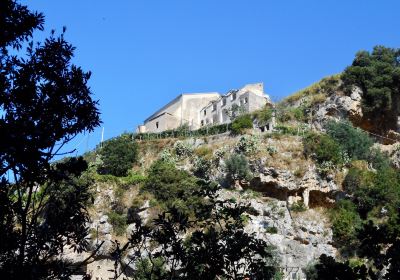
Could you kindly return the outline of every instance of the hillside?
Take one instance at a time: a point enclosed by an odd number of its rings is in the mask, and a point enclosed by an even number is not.
[[[355,128],[343,120],[327,125],[326,118],[314,118],[311,130],[308,124],[309,120],[302,112],[309,97],[313,98],[308,108],[323,108],[334,95],[339,96],[330,86],[338,84],[338,78],[333,76],[287,99],[278,105],[278,124],[274,133],[263,133],[250,129],[242,131],[242,135],[232,135],[225,133],[208,136],[171,138],[147,140],[136,140],[137,155],[126,176],[101,175],[96,172],[104,165],[101,148],[84,156],[91,164],[89,175],[94,181],[94,203],[90,210],[92,220],[90,225],[93,248],[101,241],[106,241],[97,253],[98,258],[108,259],[115,248],[114,239],[123,244],[127,242],[138,218],[150,225],[165,209],[174,206],[189,214],[194,210],[188,201],[199,202],[189,193],[181,194],[181,188],[193,188],[193,180],[205,180],[218,183],[223,188],[217,192],[219,198],[233,200],[235,204],[251,206],[244,214],[245,219],[244,230],[271,245],[280,270],[285,275],[295,273],[302,278],[323,254],[342,260],[350,259],[361,265],[365,263],[354,247],[358,242],[355,230],[372,217],[379,225],[387,219],[378,212],[396,205],[399,198],[398,187],[400,181],[393,168],[399,167],[400,144],[396,143],[391,145],[382,145],[378,139],[371,138],[368,134]],[[395,181],[395,185],[384,185],[379,187],[394,191],[395,197],[387,197],[382,193],[381,201],[370,201],[366,209],[360,207],[356,196],[372,197],[373,185],[364,190],[364,185],[371,183],[358,181],[367,173],[372,183],[379,178],[381,172],[392,177],[384,179]],[[129,262],[129,256],[135,256],[132,248],[122,260],[131,267],[127,271],[135,271],[135,266]],[[130,142],[133,136],[126,135],[119,138]],[[108,267],[114,266],[110,259]]]

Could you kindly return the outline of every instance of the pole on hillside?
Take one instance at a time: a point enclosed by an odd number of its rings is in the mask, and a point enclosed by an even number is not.
[[[100,148],[101,146],[102,148],[102,144],[104,139],[104,127],[102,127],[101,140]]]

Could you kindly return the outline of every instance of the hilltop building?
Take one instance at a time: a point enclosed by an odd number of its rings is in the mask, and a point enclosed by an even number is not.
[[[138,127],[137,132],[142,133],[155,133],[175,129],[185,124],[187,124],[191,130],[195,130],[207,125],[213,125],[230,123],[231,119],[228,112],[235,106],[246,112],[251,112],[262,108],[267,104],[272,104],[269,96],[265,94],[262,83],[256,84],[249,84],[238,90],[231,90],[227,94],[222,95],[216,92],[206,93],[202,93],[182,94],[154,113],[144,121],[144,124]]]

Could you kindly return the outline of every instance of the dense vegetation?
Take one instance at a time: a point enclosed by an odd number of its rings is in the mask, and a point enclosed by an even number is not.
[[[2,0],[0,4],[0,126],[1,141],[0,148],[0,274],[2,279],[66,279],[73,273],[72,269],[60,256],[66,246],[78,252],[86,250],[88,233],[87,224],[89,217],[86,207],[91,196],[89,189],[91,182],[90,178],[83,178],[82,174],[87,168],[87,163],[81,158],[66,159],[54,164],[55,159],[65,154],[65,146],[80,133],[90,132],[100,123],[97,102],[93,100],[91,92],[87,84],[91,74],[71,63],[75,48],[64,39],[64,32],[57,37],[54,32],[43,43],[33,44],[32,33],[43,29],[44,19],[43,14],[31,12],[25,7],[12,0]]]
[[[375,128],[379,131],[385,131],[389,129],[397,130],[397,118],[400,113],[400,49],[394,49],[381,46],[376,46],[371,53],[366,51],[362,51],[358,52],[351,66],[347,67],[342,76],[342,80],[347,93],[350,95],[355,86],[361,89],[362,93],[362,103],[363,111],[369,119],[370,119],[376,124]]]
[[[128,135],[122,135],[122,136],[111,139],[103,143],[99,153],[101,157],[102,164],[98,168],[98,172],[101,174],[110,174],[116,176],[126,176],[129,170],[138,159],[138,147],[136,142]]]
[[[398,256],[398,238],[400,231],[399,217],[400,201],[400,173],[392,167],[385,155],[370,148],[373,142],[366,133],[356,129],[347,123],[328,123],[327,128],[327,134],[311,134],[305,138],[305,153],[315,158],[319,164],[331,162],[330,169],[345,166],[349,169],[343,183],[345,195],[331,211],[332,228],[336,245],[340,250],[343,257],[357,259],[357,263],[342,263],[335,261],[332,257],[321,256],[319,264],[314,267],[315,271],[310,271],[310,279],[346,279],[346,275],[360,279],[374,279],[381,273],[385,266],[390,267],[389,271],[383,279],[393,279],[399,275],[398,264],[400,260]],[[344,161],[343,152],[348,158]]]
[[[275,259],[272,248],[267,243],[244,231],[244,217],[249,208],[244,205],[237,205],[229,200],[219,200],[216,195],[218,188],[213,184],[206,184],[202,183],[192,195],[196,196],[207,197],[202,203],[197,205],[197,214],[195,219],[191,219],[188,215],[172,206],[165,212],[161,213],[151,226],[145,225],[138,221],[128,243],[130,248],[134,251],[133,260],[139,264],[138,273],[145,279],[205,279],[242,279],[246,277],[253,279],[272,279],[278,276]],[[148,246],[149,242],[159,247],[159,251],[155,252]]]
[[[152,194],[165,209],[172,207],[183,213],[190,214],[195,212],[198,207],[202,202],[203,198],[199,195],[195,195],[195,192],[198,188],[198,183],[196,178],[192,175],[185,171],[177,169],[174,164],[163,161],[156,161],[151,167],[149,171],[148,178],[144,184],[143,191],[146,191]]]

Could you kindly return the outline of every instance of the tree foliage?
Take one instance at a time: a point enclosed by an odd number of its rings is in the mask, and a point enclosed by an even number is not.
[[[334,164],[340,164],[343,162],[342,157],[342,151],[340,145],[332,138],[325,134],[317,134],[313,133],[308,135],[304,138],[304,150],[305,154],[314,158],[317,162],[321,164],[325,162],[331,162]]]
[[[376,46],[371,53],[367,51],[362,51],[358,52],[351,66],[347,67],[342,76],[345,89],[350,94],[355,86],[362,90],[362,109],[365,114],[376,123],[379,123],[379,130],[397,129],[397,118],[400,113],[400,50],[389,48],[382,46]]]
[[[251,173],[248,162],[245,156],[240,154],[233,154],[227,159],[226,159],[225,163],[227,174],[229,180],[248,180],[251,174]]]
[[[195,193],[194,191],[198,189],[198,179],[186,171],[177,169],[173,164],[163,161],[156,161],[151,167],[149,171],[148,177],[142,190],[152,193],[161,205],[168,208],[173,206],[182,212],[190,214],[193,213],[202,202],[202,198]]]
[[[367,133],[352,126],[351,122],[336,122],[332,121],[327,124],[327,134],[335,140],[340,146],[343,152],[346,152],[349,157],[354,160],[361,159],[367,159],[370,153],[370,149],[373,144],[373,140],[369,137]]]
[[[66,278],[71,272],[63,261],[56,257],[68,246],[78,251],[85,250],[87,230],[86,225],[88,218],[86,203],[90,196],[88,189],[90,182],[80,176],[88,165],[81,159],[71,159],[51,165],[56,157],[64,154],[65,145],[82,132],[91,131],[100,123],[97,102],[93,100],[87,83],[90,77],[90,72],[86,72],[71,63],[75,48],[65,40],[63,32],[59,37],[53,34],[43,42],[35,45],[30,41],[33,31],[43,28],[43,14],[31,12],[25,7],[12,0],[5,0],[0,2],[0,134],[2,138],[0,146],[0,275],[6,279],[33,279]],[[22,56],[19,51],[26,42],[26,51]]]
[[[109,140],[103,143],[103,147],[99,148],[102,162],[97,171],[101,174],[108,174],[116,176],[127,176],[129,170],[138,159],[138,144],[127,135],[123,135]]]
[[[135,253],[130,254],[130,262],[139,264],[136,271],[141,275],[145,274],[144,279],[243,279],[247,277],[254,279],[273,279],[276,273],[276,260],[271,246],[264,241],[244,231],[244,223],[242,218],[246,213],[248,207],[244,205],[237,205],[228,200],[218,200],[217,195],[219,188],[212,184],[203,184],[196,192],[208,200],[202,205],[205,215],[198,214],[195,219],[191,219],[188,215],[172,207],[158,216],[151,225],[144,225],[138,220],[128,243],[124,248],[128,248]]]
[[[245,114],[245,115],[238,116],[238,117],[234,119],[231,125],[231,130],[232,134],[236,135],[243,134],[246,129],[250,129],[253,128],[253,122],[251,117],[249,114]]]

